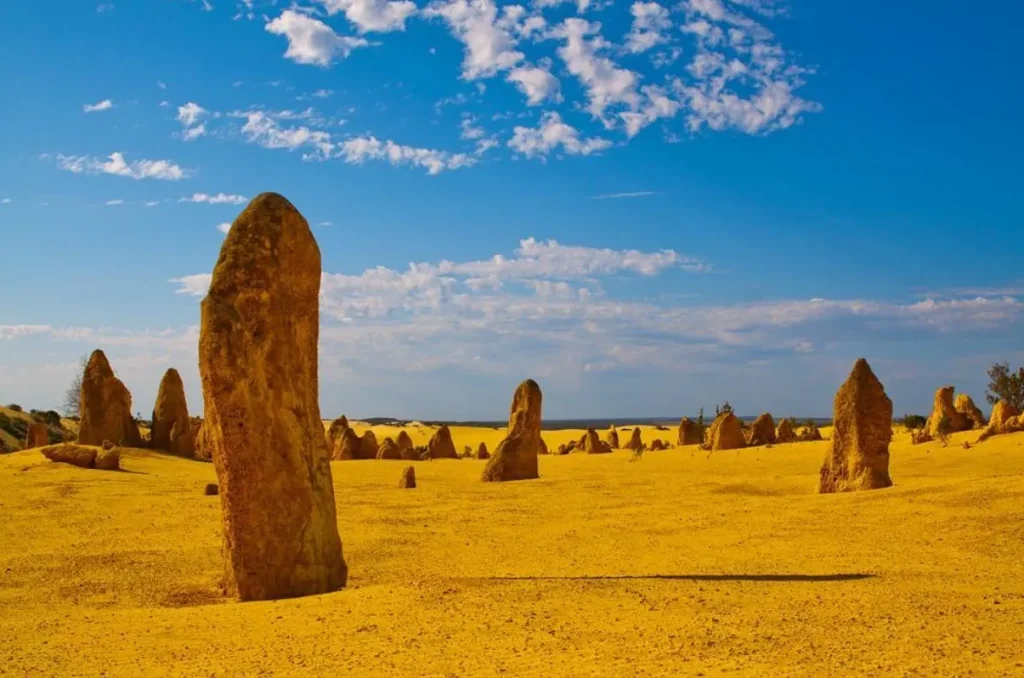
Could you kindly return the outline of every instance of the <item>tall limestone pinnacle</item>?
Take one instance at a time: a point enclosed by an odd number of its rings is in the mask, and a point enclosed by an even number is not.
[[[889,445],[892,435],[892,402],[865,359],[857,360],[850,375],[837,392],[834,402],[833,431],[830,451],[820,471],[819,493],[830,493],[885,488],[893,485],[889,473]]]
[[[329,455],[318,406],[318,347],[321,262],[319,249],[305,219],[288,200],[278,194],[266,193],[255,197],[238,217],[224,240],[201,311],[199,365],[204,394],[207,435],[219,481],[225,542],[225,589],[243,600],[273,599],[330,592],[346,585],[347,571],[338,530]]]

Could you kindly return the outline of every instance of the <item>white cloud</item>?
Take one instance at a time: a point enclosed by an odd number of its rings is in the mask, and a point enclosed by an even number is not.
[[[106,111],[112,109],[114,105],[111,99],[106,99],[94,104],[83,104],[83,110],[85,113],[89,113]]]
[[[576,4],[578,14],[582,14],[589,8],[591,4],[590,0],[534,0],[533,5],[540,9],[554,8],[560,5],[568,2]]]
[[[86,156],[70,156],[60,155],[56,157],[58,168],[77,174],[81,173],[90,174],[107,174],[128,177],[136,180],[147,179],[154,179],[176,181],[189,178],[190,173],[173,162],[166,160],[139,160],[128,163],[121,152],[114,152],[105,160],[96,157]]]
[[[620,112],[619,116],[625,124],[627,135],[631,138],[644,128],[660,118],[673,118],[683,106],[660,87],[650,85],[641,88],[641,97],[638,110]]]
[[[524,59],[524,54],[516,49],[517,39],[512,35],[516,28],[514,21],[507,17],[499,18],[497,8],[493,0],[449,0],[431,3],[423,12],[428,17],[438,17],[444,19],[452,32],[465,46],[462,77],[467,80],[494,76],[499,71],[511,69]]]
[[[570,73],[576,76],[587,91],[589,101],[588,110],[595,117],[603,119],[608,106],[624,105],[635,108],[639,101],[636,91],[638,76],[632,71],[618,67],[608,58],[600,53],[611,45],[600,36],[600,25],[577,18],[570,18],[565,20],[555,32],[556,36],[565,40],[565,44],[557,50]]]
[[[527,105],[532,106],[538,105],[549,99],[561,103],[560,81],[544,68],[533,66],[523,66],[511,70],[506,79],[517,86],[527,97]]]
[[[48,333],[53,331],[53,327],[49,325],[0,325],[0,340],[10,340],[24,337]]]
[[[273,115],[260,111],[252,111],[241,114],[247,119],[241,130],[248,141],[269,149],[286,149],[291,151],[308,146],[312,151],[303,157],[307,159],[326,159],[331,157],[336,149],[330,133],[320,130],[315,130],[305,126],[285,128],[278,125]],[[290,119],[291,115],[283,118]]]
[[[105,205],[110,206],[114,206],[121,205],[125,204],[123,199],[112,199],[114,200],[109,200],[105,202]]]
[[[216,194],[194,193],[193,196],[180,198],[177,202],[182,203],[221,204],[226,204],[239,205],[248,202],[249,198],[240,195],[220,193]]]
[[[184,129],[182,135],[184,140],[188,141],[193,140],[206,133],[206,125],[200,121],[209,115],[208,111],[194,102],[189,102],[178,108],[177,120],[183,125]]]
[[[185,294],[195,296],[205,296],[209,288],[210,283],[212,279],[212,274],[193,274],[171,279],[167,282],[176,283],[180,285],[179,289],[174,291],[178,294]]]
[[[862,341],[876,337],[914,339],[951,333],[1005,329],[1024,319],[1024,301],[1009,296],[908,303],[854,299],[792,299],[725,305],[614,299],[606,288],[625,275],[658,276],[674,270],[707,271],[709,265],[671,250],[654,251],[620,250],[565,245],[530,238],[522,241],[513,255],[461,262],[414,263],[399,271],[378,265],[355,275],[323,273],[321,288],[321,356],[327,362],[337,357],[332,347],[344,347],[345,362],[404,372],[454,365],[505,373],[511,359],[516,369],[539,373],[542,363],[559,374],[639,368],[685,371],[688,365],[721,361],[730,364],[764,354],[803,355],[839,341]],[[202,297],[209,286],[209,274],[174,279],[178,293]],[[469,362],[466,356],[483,356],[481,362]]]
[[[365,33],[370,31],[385,32],[399,30],[404,30],[406,20],[417,12],[415,3],[408,0],[391,1],[385,0],[317,0],[327,9],[328,13],[332,15],[338,12],[344,12],[348,20],[355,24],[360,31]]]
[[[0,204],[8,204],[12,203],[12,200],[9,198],[2,198],[4,199],[0,199]]]
[[[279,17],[266,24],[265,30],[273,34],[286,36],[289,44],[284,56],[298,63],[316,65],[326,68],[336,60],[346,58],[354,49],[370,46],[366,39],[339,35],[321,21],[290,9],[284,11]]]
[[[460,125],[461,132],[460,137],[467,140],[475,140],[483,138],[487,133],[484,129],[476,125],[477,119],[470,114],[462,118]]]
[[[333,90],[327,89],[319,89],[313,92],[312,96],[318,98],[328,98],[333,94]]]
[[[656,192],[652,191],[636,191],[634,192],[626,192],[603,194],[592,196],[592,199],[616,199],[633,198],[646,197],[656,195]]]
[[[792,63],[787,53],[777,42],[771,31],[757,21],[725,5],[719,0],[683,0],[679,6],[687,14],[687,22],[681,29],[697,39],[697,52],[687,68],[691,77],[689,81],[677,81],[676,90],[690,109],[686,124],[693,133],[704,127],[714,130],[737,129],[749,134],[762,134],[788,128],[800,121],[804,114],[821,111],[821,104],[803,99],[794,92],[804,84],[803,78],[810,70]],[[769,4],[754,0],[735,3],[769,16],[777,13]]]
[[[231,227],[231,223],[226,222],[217,225],[216,228],[222,233],[227,234]]]
[[[559,147],[566,153],[573,155],[588,155],[611,147],[611,142],[600,138],[581,138],[578,130],[564,123],[557,112],[550,111],[544,113],[538,126],[534,128],[514,126],[513,137],[508,143],[509,147],[529,158],[545,156]]]
[[[569,289],[560,283],[571,281],[593,282],[593,278],[629,273],[651,277],[673,268],[697,273],[709,270],[710,266],[698,259],[667,250],[644,252],[632,249],[622,250],[563,245],[553,240],[544,241],[528,238],[521,241],[512,258],[498,254],[489,259],[463,262],[410,263],[407,270],[401,272],[382,267],[371,268],[358,275],[323,273],[322,303],[340,314],[380,316],[397,309],[436,308],[445,301],[457,297],[459,283],[472,290],[499,289],[506,283],[523,284],[535,292],[551,296],[553,291]],[[176,293],[204,296],[209,286],[210,274],[196,274],[170,280],[179,285]]]
[[[401,145],[389,140],[383,142],[372,136],[349,138],[339,145],[338,154],[345,162],[352,164],[361,164],[367,160],[383,160],[394,166],[409,165],[425,168],[431,176],[446,170],[452,170],[471,166],[476,163],[476,159],[469,155],[461,153],[450,153],[445,151]]]
[[[631,12],[633,19],[630,31],[626,36],[625,49],[632,53],[641,53],[668,41],[667,31],[671,29],[672,23],[670,19],[668,10],[656,2],[634,2],[631,7]]]
[[[146,207],[154,207],[160,205],[159,201],[148,201],[144,203]]]

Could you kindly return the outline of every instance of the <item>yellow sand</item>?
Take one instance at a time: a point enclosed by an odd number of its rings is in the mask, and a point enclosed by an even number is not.
[[[959,446],[971,433],[954,435],[951,446],[910,446],[904,433],[892,447],[892,489],[848,495],[813,495],[827,442],[785,445],[710,455],[690,448],[648,453],[633,463],[628,452],[541,458],[539,481],[500,484],[479,482],[483,461],[416,462],[419,489],[396,488],[404,462],[369,461],[333,463],[340,528],[350,569],[350,588],[339,593],[294,600],[240,604],[218,598],[220,533],[218,497],[203,497],[203,485],[215,479],[212,465],[138,451],[124,455],[125,473],[92,471],[46,462],[36,449],[0,457],[0,675],[67,675],[584,676],[849,675],[1024,676],[1024,434],[998,436],[967,451]],[[454,430],[456,447],[496,442],[501,432]],[[544,433],[551,447],[582,432]]]

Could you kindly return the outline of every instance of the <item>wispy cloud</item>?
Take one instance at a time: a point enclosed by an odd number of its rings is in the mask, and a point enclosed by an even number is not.
[[[90,113],[106,111],[112,109],[114,105],[111,99],[106,99],[94,104],[83,104],[83,112]]]
[[[104,159],[93,156],[76,156],[56,155],[57,166],[61,169],[77,174],[106,174],[126,177],[137,180],[152,179],[175,181],[189,178],[190,172],[169,160],[140,160],[128,162],[122,153],[114,152]]]
[[[226,204],[239,205],[247,202],[250,198],[236,194],[216,193],[218,194],[194,193],[193,195],[180,198],[177,202],[182,203],[217,204]]]
[[[125,204],[123,199],[113,199],[105,202],[105,205],[110,206],[114,206],[121,205]]]
[[[327,67],[337,60],[346,58],[353,50],[371,45],[366,39],[340,35],[324,23],[315,18],[288,8],[277,18],[267,23],[264,29],[268,32],[287,37],[288,47],[284,56],[298,63]]]
[[[619,199],[636,198],[652,196],[658,193],[654,191],[637,191],[633,192],[625,192],[604,194],[592,196],[592,199],[598,200],[611,199]]]

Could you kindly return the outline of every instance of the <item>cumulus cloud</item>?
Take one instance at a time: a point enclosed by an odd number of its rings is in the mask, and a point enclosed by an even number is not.
[[[564,43],[557,51],[569,72],[577,77],[585,89],[589,100],[588,111],[596,117],[603,118],[608,106],[626,105],[632,108],[638,104],[636,89],[639,77],[631,70],[620,68],[609,58],[602,53],[611,46],[600,34],[601,25],[577,18],[567,18],[553,34],[563,39]]]
[[[558,104],[563,100],[560,90],[560,81],[546,69],[536,66],[523,66],[511,70],[507,77],[507,81],[513,83],[527,98],[527,105],[532,106],[539,105],[550,99]]]
[[[290,9],[284,11],[279,17],[267,23],[264,29],[273,34],[286,36],[289,45],[284,56],[298,63],[328,67],[336,60],[345,58],[355,49],[369,46],[369,42],[362,38],[340,35],[324,23],[305,14]]]
[[[107,111],[113,108],[113,102],[108,98],[94,104],[83,104],[83,112],[88,113]]]
[[[589,155],[611,147],[611,142],[601,138],[582,138],[577,129],[563,122],[559,114],[553,110],[544,113],[537,127],[533,128],[515,125],[512,138],[508,143],[509,147],[529,158],[544,157],[554,150],[559,149],[570,155]]]
[[[656,2],[634,2],[631,7],[631,13],[633,17],[631,28],[626,37],[625,48],[630,53],[642,53],[669,40],[668,32],[672,26],[668,10]]]
[[[183,139],[187,141],[193,140],[206,133],[206,128],[202,120],[209,115],[208,111],[194,102],[189,102],[178,108],[177,120],[181,123],[184,128],[182,135]]]
[[[331,157],[335,147],[330,134],[321,130],[315,130],[305,126],[286,128],[279,125],[273,116],[260,111],[244,113],[246,121],[241,130],[247,140],[268,149],[285,149],[293,151],[300,148],[309,147],[308,158],[325,159]]]
[[[222,233],[227,234],[231,227],[231,223],[226,222],[217,225],[216,229]]]
[[[450,0],[430,3],[423,13],[428,17],[442,18],[448,25],[450,30],[465,46],[462,76],[468,80],[492,76],[501,71],[511,69],[524,59],[524,54],[516,49],[517,40],[514,36],[515,24],[508,16],[499,17],[497,6],[492,0]]]
[[[129,163],[121,152],[114,152],[106,159],[90,156],[75,156],[57,155],[56,159],[58,168],[77,174],[107,174],[131,178],[136,180],[149,179],[176,181],[189,178],[190,173],[173,162],[166,160],[138,160]]]
[[[385,0],[318,0],[327,10],[330,15],[343,11],[347,19],[357,26],[360,32],[386,32],[398,30],[404,30],[406,20],[417,12],[416,4],[408,0],[391,1]]]

